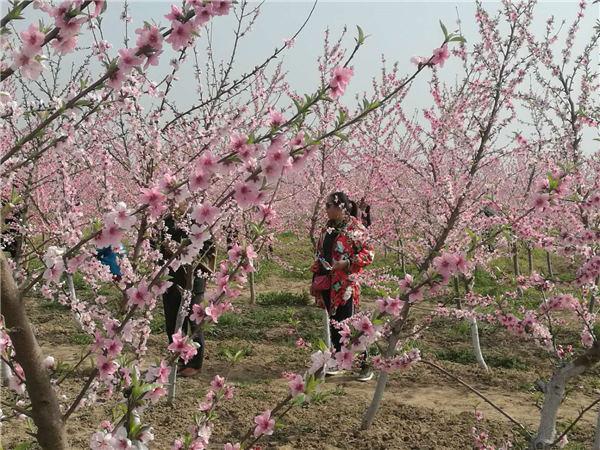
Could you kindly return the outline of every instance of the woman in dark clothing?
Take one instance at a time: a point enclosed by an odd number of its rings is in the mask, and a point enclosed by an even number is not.
[[[198,261],[189,265],[182,265],[176,270],[169,268],[170,281],[173,283],[162,296],[165,316],[165,328],[170,343],[172,343],[172,336],[176,331],[176,324],[182,298],[182,292],[191,288],[192,298],[181,329],[186,335],[189,331],[194,337],[194,341],[199,345],[196,355],[185,364],[179,364],[179,374],[184,377],[193,376],[200,372],[203,363],[205,344],[203,333],[189,318],[192,311],[192,306],[202,302],[206,284],[206,277],[210,276],[214,270],[214,263],[216,254],[213,240],[209,239],[204,245],[198,256]],[[165,230],[171,237],[172,241],[179,243],[188,238],[188,233],[177,225],[173,216],[169,214],[164,218]],[[163,241],[161,251],[165,259],[171,258],[172,253]],[[197,276],[198,269],[202,272],[202,276]]]
[[[326,212],[329,219],[326,226],[323,230],[318,244],[317,259],[311,268],[315,275],[328,275],[330,279],[330,288],[315,293],[318,306],[325,308],[332,320],[339,322],[352,316],[360,301],[360,288],[354,275],[359,274],[365,266],[371,264],[374,255],[372,246],[368,242],[366,228],[355,218],[350,215],[351,205],[346,195],[340,191],[329,195],[326,204]],[[336,351],[341,351],[340,335],[339,331],[335,326],[330,326],[332,344]],[[366,381],[372,378],[372,373],[364,367],[358,379]]]
[[[372,221],[371,220],[370,209],[371,207],[365,201],[364,196],[360,201],[357,208],[359,213],[360,213],[360,217],[357,216],[364,226],[367,228],[371,225]]]

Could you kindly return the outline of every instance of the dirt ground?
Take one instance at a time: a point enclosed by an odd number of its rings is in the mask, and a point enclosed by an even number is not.
[[[321,402],[291,410],[273,435],[260,442],[261,448],[288,449],[473,449],[472,426],[490,433],[490,443],[501,445],[506,438],[515,441],[518,449],[524,442],[510,422],[469,390],[426,365],[420,364],[406,372],[392,375],[380,410],[372,428],[364,432],[359,430],[360,421],[373,393],[375,382],[359,383],[351,376],[329,377],[323,388],[331,394]],[[212,377],[228,370],[219,349],[243,345],[248,354],[231,372],[229,378],[236,386],[236,399],[224,404],[219,413],[211,448],[222,448],[223,443],[239,439],[253,424],[253,417],[266,409],[270,409],[286,395],[286,385],[281,376],[282,371],[300,371],[307,367],[310,351],[294,348],[285,323],[274,323],[264,331],[266,338],[244,339],[242,327],[233,323],[222,327],[230,333],[208,335],[204,370],[197,378],[178,380],[176,401],[172,408],[162,402],[144,411],[145,422],[153,425],[155,438],[151,448],[169,449],[174,439],[185,431]],[[459,363],[447,360],[436,360],[446,369],[470,384],[529,429],[534,430],[540,417],[535,403],[542,397],[532,387],[534,381],[548,378],[551,367],[540,350],[522,345],[515,339],[501,331],[482,329],[482,345],[485,355],[511,355],[519,361],[519,368],[495,367],[485,374],[474,363]],[[41,301],[30,299],[29,306],[38,337],[46,353],[64,361],[75,362],[85,346],[75,342],[78,332],[68,311],[39,306]],[[119,399],[113,398],[94,408],[86,407],[76,412],[67,425],[72,449],[89,448],[89,438]],[[597,370],[579,379],[572,388],[560,410],[559,423],[561,430],[599,395],[600,378]],[[469,351],[468,335],[462,336],[447,323],[441,322],[424,334],[424,356],[432,360],[448,349]],[[569,436],[571,449],[591,448],[596,412],[589,412]],[[25,422],[13,422],[2,429],[3,449],[15,449],[20,442],[31,442]],[[273,278],[259,284],[259,292],[276,291],[299,292],[307,287],[305,281]],[[149,339],[149,360],[160,358],[165,347],[165,337],[159,328]],[[64,383],[60,392],[70,399],[74,398],[82,384],[85,369]],[[292,313],[319,318],[313,306],[298,306]],[[485,419],[477,424],[474,415],[476,409],[484,413]],[[240,304],[241,314],[253,308]],[[311,326],[318,330],[319,322],[315,318]]]

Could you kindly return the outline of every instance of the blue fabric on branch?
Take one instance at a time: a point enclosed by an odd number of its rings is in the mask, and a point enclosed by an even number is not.
[[[101,263],[109,267],[111,274],[115,276],[123,276],[117,259],[118,256],[111,246],[106,246],[108,247],[101,248],[97,250],[97,257]]]

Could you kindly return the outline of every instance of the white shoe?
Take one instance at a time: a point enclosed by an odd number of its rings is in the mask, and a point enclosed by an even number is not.
[[[345,372],[342,370],[332,369],[325,371],[325,376],[335,376],[343,374]]]
[[[357,375],[357,380],[363,382],[367,382],[373,379],[374,375],[373,371],[369,369],[364,369]]]

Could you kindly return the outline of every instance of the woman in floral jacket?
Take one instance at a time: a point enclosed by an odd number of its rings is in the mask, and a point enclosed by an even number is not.
[[[322,230],[317,249],[317,259],[311,268],[315,275],[330,275],[330,289],[314,292],[318,306],[326,309],[330,318],[336,321],[342,321],[352,316],[360,301],[360,288],[357,277],[364,267],[372,263],[374,255],[373,248],[369,243],[367,230],[358,220],[350,215],[351,204],[348,198],[344,192],[334,192],[327,197],[326,208],[328,219],[326,228]],[[340,334],[337,328],[330,326],[332,343],[337,352],[341,349]]]

